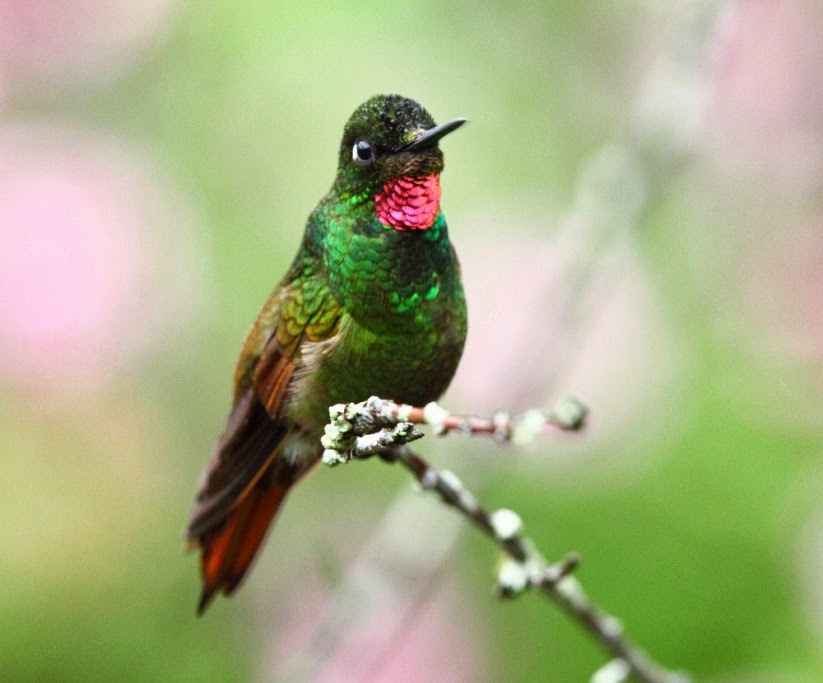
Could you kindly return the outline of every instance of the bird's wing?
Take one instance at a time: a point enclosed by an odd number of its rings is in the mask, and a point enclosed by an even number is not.
[[[285,399],[303,341],[320,341],[334,335],[342,311],[321,277],[304,277],[285,284],[276,290],[252,327],[240,356],[235,377],[235,402],[225,428],[205,469],[187,531],[189,546],[202,548],[201,565],[204,583],[199,612],[203,611],[214,593],[219,589],[228,594],[238,585],[254,557],[286,492],[308,466],[277,457],[290,428],[284,415]]]

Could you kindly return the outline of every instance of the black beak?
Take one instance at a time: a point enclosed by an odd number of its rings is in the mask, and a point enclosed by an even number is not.
[[[464,118],[457,118],[422,132],[413,140],[400,146],[395,150],[396,152],[415,151],[423,150],[432,146],[444,136],[460,127],[468,120]]]

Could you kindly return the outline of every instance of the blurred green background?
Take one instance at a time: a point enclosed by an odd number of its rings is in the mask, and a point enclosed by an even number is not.
[[[414,493],[403,472],[372,461],[317,473],[293,494],[260,561],[240,593],[194,618],[199,582],[195,557],[182,555],[182,535],[198,476],[226,416],[234,360],[248,326],[295,253],[306,216],[332,182],[341,128],[355,106],[377,92],[396,92],[419,99],[438,121],[465,115],[471,123],[444,143],[443,205],[464,269],[471,318],[467,354],[444,404],[457,413],[549,406],[564,394],[576,393],[593,408],[591,427],[582,437],[546,437],[523,449],[453,438],[421,442],[426,456],[463,476],[488,505],[517,509],[541,550],[552,559],[574,549],[584,557],[577,575],[596,602],[622,620],[630,636],[663,664],[714,681],[823,681],[823,201],[823,19],[815,1],[489,4],[352,2],[339,11],[325,3],[124,1],[71,3],[9,0],[0,6],[0,515],[0,677],[4,680],[585,680],[609,658],[590,637],[537,595],[502,604],[493,598],[494,549],[433,500]]]

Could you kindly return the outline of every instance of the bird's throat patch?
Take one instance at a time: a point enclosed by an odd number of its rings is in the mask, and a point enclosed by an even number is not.
[[[433,225],[439,213],[439,205],[441,194],[438,173],[423,177],[402,177],[388,181],[375,197],[375,208],[378,219],[382,224],[400,231],[411,230],[425,230]]]

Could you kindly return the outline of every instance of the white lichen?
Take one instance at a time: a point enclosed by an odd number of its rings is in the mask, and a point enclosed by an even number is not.
[[[368,434],[357,437],[356,442],[356,448],[357,452],[364,455],[375,452],[385,445],[386,437],[386,433],[382,430],[372,434]]]
[[[419,480],[420,487],[424,490],[428,490],[434,488],[438,481],[438,472],[429,466],[423,473]]]
[[[497,573],[497,584],[500,594],[507,597],[512,597],[524,591],[528,585],[528,571],[525,565],[510,557],[506,557],[500,562]]]
[[[621,683],[627,680],[631,673],[631,668],[627,662],[621,658],[615,658],[605,664],[593,674],[590,679],[591,683]]]
[[[344,409],[341,414],[341,420],[346,421],[350,430],[351,425],[348,421],[355,419],[357,416],[361,415],[364,410],[364,404],[348,403],[350,404],[345,404]]]
[[[504,443],[511,438],[511,416],[509,412],[500,410],[494,413],[491,420],[494,428],[493,437],[497,442]]]
[[[624,627],[622,622],[614,616],[608,615],[602,620],[602,632],[610,638],[616,638],[621,637],[624,632]]]
[[[342,435],[342,431],[336,423],[331,423],[324,426],[324,433],[321,437],[321,445],[327,449],[333,449],[337,448],[341,445]]]
[[[436,402],[429,402],[424,408],[424,419],[427,424],[431,425],[435,433],[442,433],[444,430],[444,422],[449,417],[449,413]]]
[[[540,434],[546,422],[546,417],[542,411],[536,409],[532,409],[525,412],[518,420],[514,427],[512,435],[512,442],[517,445],[524,445],[532,442],[536,436]]]
[[[510,540],[521,534],[523,529],[523,524],[519,515],[510,509],[502,508],[491,513],[490,520],[492,528],[497,538],[505,541]]]
[[[555,422],[564,429],[578,429],[583,425],[588,413],[588,408],[578,399],[574,397],[567,397],[556,406],[552,412]]]
[[[396,420],[399,422],[404,422],[408,421],[411,414],[414,409],[414,406],[407,404],[400,404],[397,409]]]
[[[555,586],[556,591],[563,597],[572,603],[578,604],[586,598],[585,594],[578,580],[574,576],[568,575],[558,581]]]
[[[440,470],[440,479],[444,486],[448,488],[455,493],[461,493],[464,489],[464,485],[457,475],[447,469]]]
[[[347,458],[339,451],[327,448],[323,451],[322,458],[323,465],[332,466],[343,464],[347,462]]]

